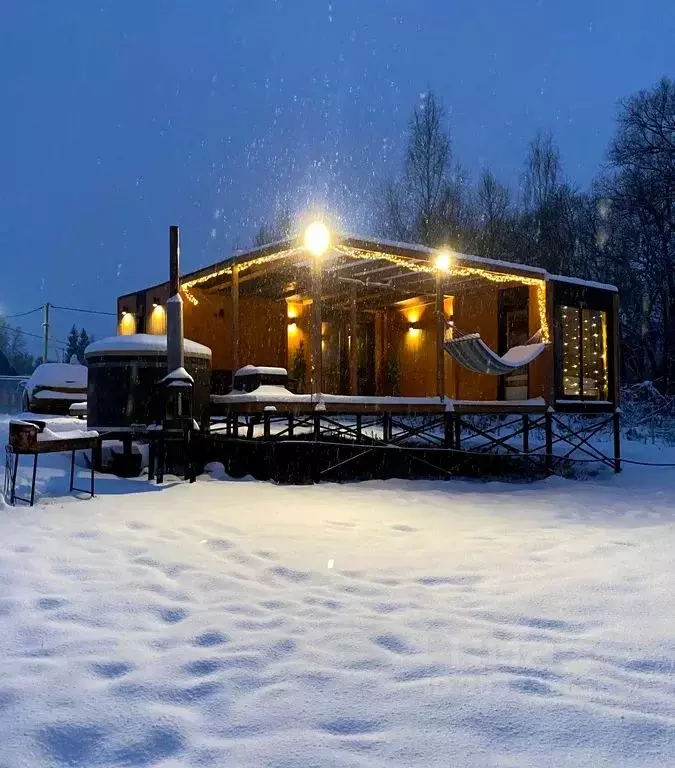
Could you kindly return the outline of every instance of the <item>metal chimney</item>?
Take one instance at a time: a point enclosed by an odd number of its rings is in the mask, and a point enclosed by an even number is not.
[[[183,304],[180,293],[179,260],[180,249],[179,240],[179,227],[173,224],[169,229],[170,241],[170,293],[167,303],[167,366],[168,374],[184,366],[184,355]]]

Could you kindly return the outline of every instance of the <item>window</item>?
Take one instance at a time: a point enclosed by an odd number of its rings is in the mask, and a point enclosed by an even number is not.
[[[603,311],[562,305],[560,309],[560,324],[562,331],[562,395],[569,398],[595,400],[606,400],[608,392],[607,351],[607,314]]]

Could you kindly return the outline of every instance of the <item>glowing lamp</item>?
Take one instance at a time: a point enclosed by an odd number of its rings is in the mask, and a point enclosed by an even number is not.
[[[326,252],[330,245],[330,232],[327,226],[322,221],[316,221],[309,225],[305,231],[304,244],[306,249],[313,255],[317,257],[321,256]]]
[[[128,314],[128,308],[127,306],[123,306],[121,310],[121,316],[124,317]]]
[[[436,256],[434,260],[434,264],[437,269],[442,272],[448,272],[450,268],[452,261],[452,257],[450,251],[446,250],[441,250]]]
[[[409,332],[414,333],[412,334],[419,332],[421,329],[421,324],[418,322],[410,322],[408,328]]]
[[[158,308],[160,304],[159,299],[158,297],[154,297],[153,300],[153,308]]]
[[[288,327],[289,331],[293,331],[297,329],[297,324],[295,320],[292,319],[288,321]]]

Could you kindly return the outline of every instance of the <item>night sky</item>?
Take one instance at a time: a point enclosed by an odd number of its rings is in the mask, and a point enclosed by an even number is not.
[[[540,127],[554,131],[569,180],[583,188],[598,171],[614,127],[618,100],[675,71],[675,3],[671,0],[332,0],[118,0],[111,2],[88,0],[3,0],[0,24],[0,311],[14,314],[46,302],[115,311],[115,296],[163,280],[167,275],[168,224],[182,225],[182,266],[186,271],[227,256],[234,248],[248,246],[257,227],[286,204],[301,218],[310,210],[324,210],[342,229],[367,234],[372,230],[372,202],[376,185],[400,168],[408,116],[426,89],[434,89],[446,107],[455,157],[474,177],[487,165],[516,191],[528,142]],[[57,314],[54,335],[63,340],[71,323],[84,324],[100,337],[114,332],[114,318]],[[13,321],[39,334],[39,315]]]

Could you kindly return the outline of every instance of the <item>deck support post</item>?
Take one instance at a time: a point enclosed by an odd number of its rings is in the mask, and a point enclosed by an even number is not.
[[[271,428],[271,415],[269,411],[265,411],[263,414],[263,434],[265,440],[269,440],[270,436]]]
[[[445,411],[443,417],[444,431],[443,447],[447,449],[454,447],[452,413],[451,411]]]
[[[359,443],[362,441],[362,415],[357,413],[356,418],[356,442]]]
[[[460,413],[455,412],[453,415],[454,427],[454,448],[459,451],[461,447],[461,417]]]
[[[621,443],[620,420],[620,409],[616,408],[613,414],[614,452],[614,467],[615,473],[621,473]]]
[[[445,329],[445,323],[441,275],[437,273],[435,284],[436,285],[435,298],[436,332],[436,393],[440,400],[444,399],[445,380],[444,361],[444,348],[443,348]]]
[[[523,446],[523,454],[529,454],[529,417],[526,413],[522,417]]]
[[[357,318],[356,287],[352,287],[350,294],[350,331],[349,354],[349,388],[351,396],[358,396],[358,351],[357,328]]]
[[[239,266],[235,264],[232,268],[231,289],[232,319],[232,380],[232,386],[234,389],[234,377],[236,372],[239,368],[239,332],[240,328],[239,317]]]
[[[553,468],[553,408],[549,407],[546,411],[545,416],[545,464],[547,472],[551,473]]]
[[[320,257],[314,257],[312,264],[312,357],[311,361],[312,371],[312,395],[319,395],[322,390],[322,323],[321,294],[322,286],[321,273],[322,267]]]
[[[314,441],[320,441],[321,425],[321,415],[315,414],[313,418],[313,425]]]
[[[293,413],[289,413],[288,416],[288,437],[293,437],[294,435],[294,417]]]
[[[386,444],[390,441],[391,437],[391,427],[390,414],[386,413],[382,413],[382,420],[383,440]]]

